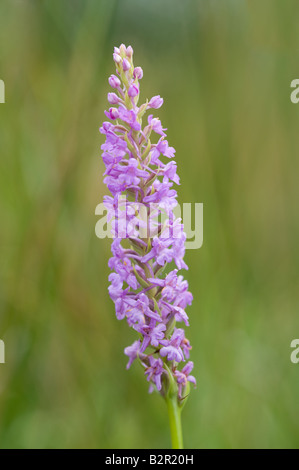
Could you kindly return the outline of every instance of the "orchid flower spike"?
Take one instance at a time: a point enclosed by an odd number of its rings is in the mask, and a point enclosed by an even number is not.
[[[108,92],[108,102],[114,106],[104,113],[111,120],[103,123],[100,131],[107,138],[102,147],[102,155],[105,166],[104,181],[111,194],[103,199],[108,212],[108,220],[115,220],[112,224],[114,237],[111,248],[113,252],[108,264],[112,271],[109,277],[109,294],[115,305],[116,318],[120,320],[126,319],[127,323],[137,334],[137,340],[124,351],[128,358],[127,369],[136,361],[142,366],[151,391],[156,390],[166,399],[170,413],[179,413],[189,393],[189,383],[197,384],[195,378],[190,374],[194,363],[188,360],[191,348],[183,327],[190,324],[185,308],[192,303],[192,295],[188,288],[188,283],[178,271],[188,268],[184,260],[186,236],[180,219],[176,218],[173,212],[177,204],[177,193],[172,185],[180,183],[174,159],[175,149],[168,144],[165,131],[159,119],[150,114],[144,123],[146,111],[162,107],[163,101],[159,94],[139,106],[140,88],[139,80],[143,77],[142,68],[133,66],[133,49],[122,44],[119,48],[115,48],[113,56],[117,75],[111,75],[108,81],[114,92]],[[136,206],[145,208],[147,218],[152,232],[140,233],[142,222],[136,215]],[[173,446],[183,447],[180,431],[172,429]],[[177,269],[167,268],[174,262]]]

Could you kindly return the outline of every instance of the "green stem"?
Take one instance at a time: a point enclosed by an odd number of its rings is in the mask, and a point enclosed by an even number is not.
[[[177,396],[167,397],[166,400],[168,411],[170,426],[172,446],[173,449],[183,449],[183,439],[181,421],[181,410],[178,405]]]

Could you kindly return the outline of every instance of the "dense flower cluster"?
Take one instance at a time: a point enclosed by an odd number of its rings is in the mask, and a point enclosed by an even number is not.
[[[172,184],[180,184],[174,159],[175,149],[169,146],[164,129],[159,119],[150,114],[144,127],[142,122],[148,110],[161,108],[164,100],[159,96],[155,96],[150,100],[138,107],[140,91],[139,81],[144,77],[141,67],[133,67],[133,48],[122,44],[119,48],[115,48],[113,56],[116,67],[116,75],[110,75],[109,83],[114,91],[107,94],[111,107],[104,114],[111,120],[103,123],[99,131],[107,137],[102,147],[102,156],[106,168],[104,181],[112,195],[104,197],[104,203],[108,213],[108,221],[112,221],[114,240],[111,247],[113,256],[109,261],[109,266],[113,272],[109,275],[109,293],[115,304],[116,316],[120,320],[125,318],[130,326],[138,333],[139,339],[124,350],[129,359],[127,369],[137,358],[145,370],[145,375],[150,384],[151,391],[155,387],[164,395],[170,383],[176,383],[179,399],[185,398],[188,382],[196,383],[191,373],[194,364],[188,360],[191,347],[183,328],[176,326],[178,322],[189,325],[185,308],[192,303],[192,295],[188,290],[188,284],[178,272],[181,268],[188,269],[184,261],[185,245],[186,236],[180,219],[176,218],[173,211],[177,204],[177,194]],[[142,220],[138,218],[136,208],[139,204],[146,208],[147,219],[150,223],[152,230],[141,236],[137,228],[142,226]],[[163,274],[165,268],[173,261],[178,269],[172,269],[167,275]],[[171,160],[164,164],[164,157]],[[150,140],[156,135],[155,143]]]

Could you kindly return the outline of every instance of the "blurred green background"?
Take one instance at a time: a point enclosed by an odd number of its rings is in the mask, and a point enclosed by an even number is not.
[[[298,2],[287,0],[217,0],[2,0],[0,6],[0,77],[6,84],[6,103],[0,106],[0,215],[0,336],[6,343],[6,365],[0,365],[0,448],[25,448],[166,448],[170,446],[166,406],[161,398],[147,393],[148,386],[137,364],[128,372],[123,349],[136,338],[124,322],[117,322],[107,291],[110,241],[95,238],[95,208],[107,192],[102,182],[103,164],[99,155],[103,137],[98,132],[107,105],[108,77],[114,70],[112,48],[122,42],[133,45],[136,65],[143,66],[142,98],[161,93],[166,103],[158,114],[168,131],[169,142],[176,148],[180,178],[179,201],[204,203],[204,246],[199,250],[186,252],[187,276],[195,300],[189,312],[191,326],[188,330],[198,384],[182,414],[186,448],[299,447],[299,366],[290,362],[290,341],[299,337],[298,302],[299,285],[298,150],[299,107],[290,102],[290,82],[299,76]]]

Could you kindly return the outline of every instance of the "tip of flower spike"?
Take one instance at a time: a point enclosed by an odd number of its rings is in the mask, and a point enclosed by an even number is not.
[[[123,43],[118,47],[114,47],[114,53],[118,54],[119,55],[123,58],[127,57],[130,59],[132,58],[133,54],[133,49],[131,45],[130,44],[127,48]]]
[[[119,48],[120,52],[120,55],[124,56],[125,54],[126,56],[127,49],[125,45],[123,44],[121,44]]]

